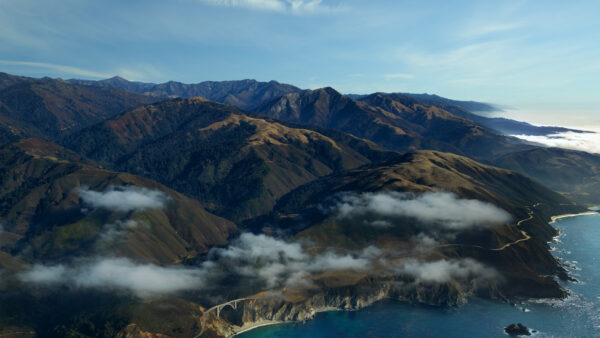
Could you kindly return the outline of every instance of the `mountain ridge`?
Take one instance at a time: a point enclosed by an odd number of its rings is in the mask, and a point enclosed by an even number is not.
[[[109,79],[97,81],[72,79],[67,81],[75,84],[105,87],[114,87],[136,93],[166,98],[173,97],[189,98],[199,96],[203,97],[216,102],[235,105],[245,109],[250,109],[265,102],[287,93],[302,91],[300,88],[287,84],[283,84],[273,80],[266,82],[261,82],[251,79],[227,81],[206,81],[193,84],[187,84],[175,81],[170,81],[158,84],[152,83],[134,82],[126,80],[117,76]]]
[[[287,126],[277,121],[250,116],[238,107],[213,102],[199,98],[186,99],[176,99],[137,108],[75,134],[63,140],[64,145],[108,167],[149,177],[197,198],[216,209],[218,213],[237,221],[269,211],[276,199],[291,189],[323,175],[327,175],[334,171],[356,167],[370,162],[387,151],[367,141],[332,133],[327,136],[301,126]]]
[[[423,105],[417,100],[401,96],[388,96],[380,94],[373,94],[357,100],[346,97],[330,87],[315,90],[288,94],[257,108],[257,114],[284,120],[340,130],[364,139],[368,139],[389,149],[401,151],[411,151],[419,149],[433,149],[481,158],[490,156],[494,153],[511,151],[528,147],[518,140],[500,135],[471,121],[454,115],[438,107]]]

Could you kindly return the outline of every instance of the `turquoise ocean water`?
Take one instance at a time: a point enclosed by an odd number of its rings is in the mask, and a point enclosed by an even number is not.
[[[525,302],[516,306],[480,299],[473,299],[466,305],[456,309],[441,309],[433,307],[411,305],[393,301],[383,301],[362,310],[350,312],[329,312],[318,314],[315,319],[304,323],[285,324],[261,327],[237,336],[244,338],[267,337],[506,337],[503,328],[509,324],[519,322],[532,329],[537,330],[536,337],[600,337],[600,215],[584,215],[560,219],[553,225],[561,231],[557,243],[551,244],[554,255],[564,262],[570,272],[579,282],[562,284],[571,291],[572,296],[563,301],[545,302]]]

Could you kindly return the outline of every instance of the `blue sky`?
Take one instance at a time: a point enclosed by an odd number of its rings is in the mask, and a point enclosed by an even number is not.
[[[511,116],[534,122],[569,125],[600,124],[600,1],[443,1],[239,0],[0,0],[0,71],[21,75],[72,78],[102,78],[118,75],[134,80],[157,82],[172,80],[191,82],[253,78],[260,80],[274,79],[306,88],[331,86],[345,93],[366,93],[380,91],[428,92],[456,99],[469,99],[497,103],[515,108]]]

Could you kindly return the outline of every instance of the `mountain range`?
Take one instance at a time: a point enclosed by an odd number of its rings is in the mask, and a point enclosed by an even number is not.
[[[217,102],[235,105],[244,109],[254,110],[268,102],[276,99],[285,94],[307,91],[291,85],[280,83],[276,81],[260,82],[250,79],[234,81],[207,81],[194,84],[189,84],[173,81],[159,84],[130,81],[116,76],[112,78],[98,81],[72,79],[68,81],[74,84],[122,89],[129,92],[159,97],[174,97],[189,98],[199,96]],[[383,95],[399,95],[414,99],[424,104],[447,110],[457,116],[471,120],[485,127],[506,135],[547,135],[570,131],[580,132],[581,131],[560,127],[542,127],[501,117],[495,117],[485,116],[497,112],[502,112],[502,108],[492,104],[482,102],[453,100],[436,95],[407,93],[379,93]],[[349,98],[359,100],[371,94],[345,94]]]
[[[150,97],[110,88],[73,85],[65,81],[46,78],[40,79],[13,76],[5,73],[0,73],[0,144],[23,137],[40,137],[52,140],[56,140],[64,135],[99,122],[125,110],[156,101]]]
[[[174,81],[158,84],[150,83],[134,82],[128,81],[118,76],[109,79],[97,81],[83,80],[69,80],[70,83],[81,85],[112,88],[116,88],[135,93],[159,97],[178,97],[185,98],[198,97],[203,97],[210,100],[222,103],[235,105],[245,109],[250,109],[255,107],[262,103],[276,98],[284,94],[301,91],[301,89],[291,85],[278,83],[277,81],[261,82],[249,79],[238,81],[207,81],[194,84],[187,84]]]
[[[117,77],[101,81],[34,79],[0,73],[0,334],[31,336],[229,336],[260,323],[304,320],[325,309],[356,309],[385,298],[441,306],[458,306],[474,295],[511,302],[526,298],[564,298],[567,292],[554,278],[570,279],[560,263],[551,256],[547,242],[558,233],[548,224],[551,215],[582,211],[596,202],[600,155],[538,146],[506,135],[487,124],[493,119],[472,114],[486,104],[443,99],[438,96],[378,93],[348,97],[329,87],[309,91],[276,82],[239,81],[155,84],[132,82]],[[432,267],[443,267],[443,277],[429,278]]]

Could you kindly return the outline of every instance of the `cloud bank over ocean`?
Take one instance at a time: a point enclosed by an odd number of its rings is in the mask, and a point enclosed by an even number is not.
[[[592,153],[600,154],[600,134],[596,133],[586,133],[567,132],[563,133],[558,133],[545,136],[529,135],[512,135],[521,139],[542,144],[549,147],[556,147],[584,151]]]

